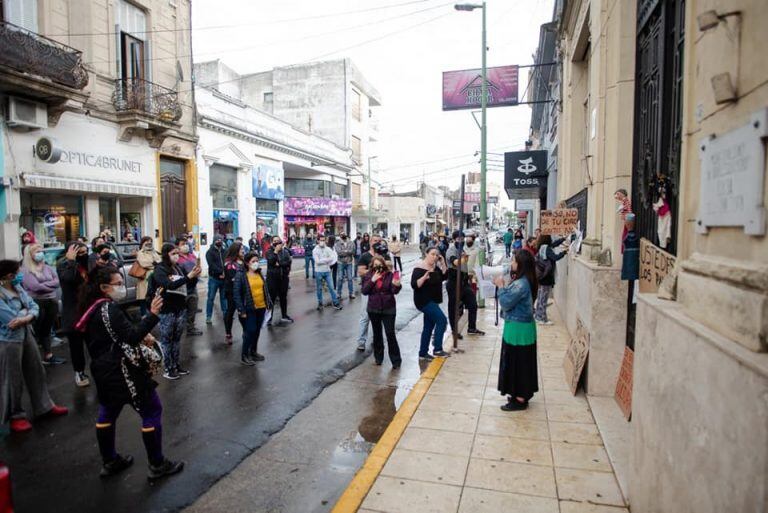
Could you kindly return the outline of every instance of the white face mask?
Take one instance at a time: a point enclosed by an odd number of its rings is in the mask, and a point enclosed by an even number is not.
[[[171,263],[175,264],[177,263],[179,259],[179,255],[177,254],[173,255],[170,255],[170,259]]]
[[[126,285],[122,285],[120,286],[112,286],[110,292],[108,292],[108,296],[113,300],[118,302],[124,300],[127,295]]]
[[[326,246],[326,242],[325,241],[321,241],[317,244],[322,248]]]
[[[258,271],[261,267],[259,262],[257,260],[256,262],[252,262],[249,266],[252,271]]]

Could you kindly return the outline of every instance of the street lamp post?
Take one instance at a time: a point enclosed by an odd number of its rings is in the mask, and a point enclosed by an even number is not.
[[[377,156],[369,156],[368,159],[368,208],[368,219],[369,223],[368,229],[368,233],[372,235],[373,234],[372,207],[372,193],[371,170],[371,161],[377,158]]]
[[[482,9],[482,54],[481,77],[482,82],[481,87],[481,155],[480,186],[480,223],[481,245],[478,257],[480,266],[485,264],[485,256],[487,236],[486,230],[487,214],[486,182],[487,170],[487,97],[488,93],[487,78],[487,42],[486,19],[487,6],[485,1],[480,4],[456,4],[455,9],[459,11],[473,11],[476,9]],[[479,302],[479,306],[484,306],[482,299]]]

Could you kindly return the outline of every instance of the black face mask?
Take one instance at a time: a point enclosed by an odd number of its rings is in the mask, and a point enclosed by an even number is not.
[[[222,247],[223,244],[222,241],[216,241],[215,244],[215,246],[220,247],[218,248]]]
[[[385,250],[384,246],[380,243],[377,243],[373,245],[374,252],[377,254],[382,254],[386,251]]]
[[[108,261],[110,258],[110,256],[107,252],[106,254],[102,254],[100,255],[100,259],[104,261]]]
[[[467,248],[468,247],[472,247],[474,242],[475,241],[470,240],[466,241]]]
[[[77,255],[76,260],[80,265],[87,266],[88,262],[88,254],[86,253],[87,254]]]

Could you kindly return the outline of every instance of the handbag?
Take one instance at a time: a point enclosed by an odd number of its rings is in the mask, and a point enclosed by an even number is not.
[[[128,275],[137,279],[142,280],[146,277],[148,270],[140,265],[138,261],[134,261],[129,270]]]
[[[150,346],[142,343],[137,346],[132,346],[128,344],[119,342],[111,326],[108,313],[108,303],[104,302],[101,308],[101,312],[103,323],[107,332],[115,345],[122,351],[124,357],[124,361],[135,367],[145,370],[150,376],[159,372],[163,366],[163,353],[159,344],[155,342]],[[124,368],[124,374],[126,379],[130,379]]]

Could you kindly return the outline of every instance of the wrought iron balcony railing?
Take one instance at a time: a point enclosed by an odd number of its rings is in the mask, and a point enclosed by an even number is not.
[[[177,122],[182,116],[182,109],[178,99],[178,93],[172,90],[145,80],[132,78],[133,79],[117,79],[112,97],[114,107],[119,112],[136,111],[159,119],[165,122]]]
[[[8,22],[0,21],[0,66],[4,66],[20,72],[34,75],[48,79],[56,83],[75,89],[82,89],[87,85],[89,78],[82,61],[82,52]]]

